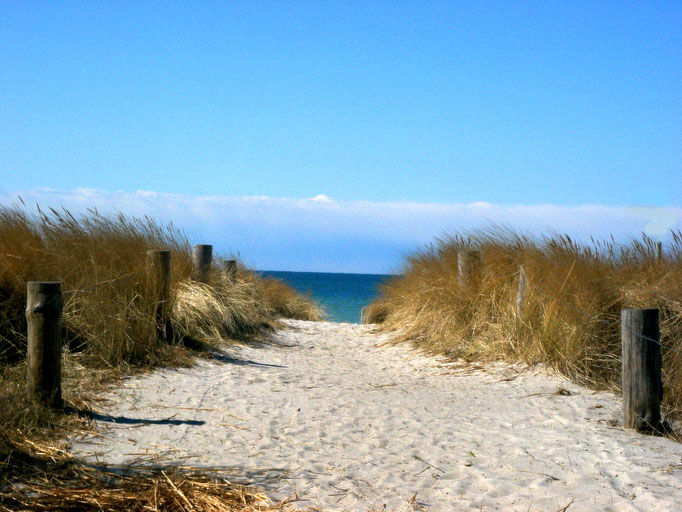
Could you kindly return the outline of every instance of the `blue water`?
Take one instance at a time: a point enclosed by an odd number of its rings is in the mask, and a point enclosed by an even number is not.
[[[369,304],[378,294],[378,285],[394,276],[386,275],[364,274],[328,273],[273,271],[259,271],[262,275],[278,278],[304,294],[310,293],[313,299],[320,303],[327,313],[327,320],[335,322],[341,322],[360,323],[361,309]]]

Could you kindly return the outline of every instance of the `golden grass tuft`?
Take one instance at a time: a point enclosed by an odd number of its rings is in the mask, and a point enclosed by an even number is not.
[[[299,294],[283,282],[275,278],[268,277],[257,280],[257,283],[262,299],[271,313],[276,316],[301,320],[318,321],[323,320],[325,313],[321,306],[315,302],[310,296],[304,297]]]
[[[408,257],[402,275],[384,284],[381,295],[368,310],[366,321],[383,321],[383,328],[395,330],[397,341],[409,341],[427,351],[468,359],[508,360],[547,364],[579,383],[599,388],[619,389],[621,366],[620,313],[621,308],[658,308],[661,312],[661,340],[663,347],[664,404],[669,414],[682,418],[682,251],[682,233],[674,231],[660,261],[655,241],[645,236],[626,244],[593,241],[591,245],[578,244],[566,236],[529,237],[507,229],[493,228],[445,237],[423,251]],[[457,252],[471,249],[481,251],[482,271],[477,286],[458,286]],[[519,264],[524,266],[528,284],[522,317],[516,314]]]
[[[390,306],[385,300],[378,299],[373,302],[362,309],[361,322],[368,324],[377,324],[384,323],[388,316],[390,310]]]
[[[232,282],[216,272],[207,284],[188,279],[178,283],[175,300],[171,312],[171,318],[177,334],[183,339],[192,339],[211,344],[219,344],[227,340],[257,334],[271,328],[272,315],[258,295],[258,288],[254,281],[243,272]]]

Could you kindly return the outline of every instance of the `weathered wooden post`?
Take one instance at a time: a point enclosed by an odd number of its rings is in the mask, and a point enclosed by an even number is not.
[[[656,245],[657,247],[657,262],[660,263],[658,264],[663,263],[663,253],[662,242],[660,241],[658,241]]]
[[[623,366],[622,379],[623,397],[624,427],[643,432],[659,430],[661,421],[660,408],[663,392],[661,373],[661,353],[660,346],[659,313],[658,309],[622,309],[621,315],[622,360]]]
[[[212,258],[212,245],[198,244],[194,246],[192,258],[196,281],[197,280],[204,283],[208,282],[208,276],[211,268]]]
[[[523,318],[524,305],[526,292],[527,281],[525,273],[524,265],[519,265],[519,272],[518,287],[516,303],[516,310],[518,318]]]
[[[222,262],[224,274],[229,281],[235,281],[237,274],[237,260],[223,260]]]
[[[26,311],[28,343],[27,358],[27,392],[30,398],[51,407],[57,408],[63,405],[61,390],[61,320],[63,304],[61,282],[34,282],[27,282],[27,307]]]
[[[150,267],[151,291],[155,305],[155,309],[156,341],[164,341],[170,336],[170,324],[168,314],[168,305],[170,294],[170,275],[171,253],[169,250],[151,250],[147,252],[147,260]]]
[[[480,251],[468,250],[458,252],[458,282],[461,287],[471,286],[476,284],[480,276],[481,262]]]

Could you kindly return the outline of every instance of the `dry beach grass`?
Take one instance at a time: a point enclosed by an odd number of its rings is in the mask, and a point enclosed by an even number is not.
[[[396,340],[411,342],[423,350],[471,360],[505,360],[547,364],[578,383],[598,388],[619,389],[621,364],[620,313],[621,308],[658,308],[661,312],[661,339],[663,356],[664,402],[668,415],[679,419],[682,415],[682,234],[675,231],[659,258],[656,242],[646,236],[626,244],[593,241],[590,245],[576,243],[567,236],[530,237],[507,229],[493,228],[445,237],[423,251],[408,257],[402,275],[385,284],[380,297],[365,312],[365,322],[380,322],[385,330],[397,330]],[[460,286],[458,282],[458,253],[467,250],[481,251],[482,269],[474,286]],[[520,264],[525,270],[527,289],[522,314],[517,314],[516,305]]]
[[[95,211],[77,217],[66,211],[30,212],[23,206],[0,208],[0,466],[4,474],[2,504],[12,510],[25,508],[20,499],[38,503],[27,495],[12,502],[12,492],[30,485],[42,486],[37,495],[57,504],[45,510],[69,509],[66,501],[60,501],[91,472],[56,454],[46,455],[65,432],[84,427],[83,412],[91,409],[98,390],[126,374],[142,372],[160,366],[187,366],[199,349],[212,349],[228,342],[248,342],[275,328],[278,318],[290,311],[297,318],[320,319],[321,309],[282,284],[275,286],[239,265],[234,278],[214,270],[206,284],[193,282],[189,242],[173,225],[161,225],[151,219],[134,219],[124,215],[104,216]],[[64,284],[63,335],[64,350],[63,375],[66,410],[82,414],[66,414],[29,402],[24,393],[26,369],[26,281],[60,280]],[[166,248],[171,251],[170,319],[172,335],[167,343],[158,343],[155,310],[146,251]],[[130,491],[137,480],[142,493],[173,487],[172,483],[196,485],[183,493],[227,496],[223,482],[211,491],[205,477],[167,479],[158,475],[134,475],[107,479]],[[258,497],[232,488],[228,493],[241,493],[242,508],[215,508],[192,505],[197,510],[266,510]],[[100,501],[105,510],[120,510],[124,502],[114,506],[116,493],[102,483]],[[49,478],[36,468],[51,466]],[[17,488],[10,476],[25,478]],[[69,485],[57,492],[49,486]]]

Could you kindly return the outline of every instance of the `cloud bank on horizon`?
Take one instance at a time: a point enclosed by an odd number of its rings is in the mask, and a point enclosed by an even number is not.
[[[68,191],[49,189],[33,189],[10,195],[0,196],[0,205],[16,204],[20,196],[27,205],[63,207],[73,212],[81,212],[94,207],[101,213],[120,212],[133,216],[149,216],[163,222],[170,222],[186,232],[192,243],[212,243],[218,253],[240,255],[247,264],[256,269],[374,273],[397,272],[404,255],[433,241],[435,237],[458,231],[482,228],[495,224],[538,235],[552,231],[568,234],[575,239],[587,241],[590,237],[605,238],[612,235],[619,241],[644,233],[663,240],[672,229],[682,229],[682,208],[587,205],[568,206],[556,205],[501,205],[482,202],[468,203],[440,203],[337,201],[324,194],[304,199],[280,198],[264,196],[231,197],[214,195],[194,196],[143,191],[132,192],[83,189]]]

